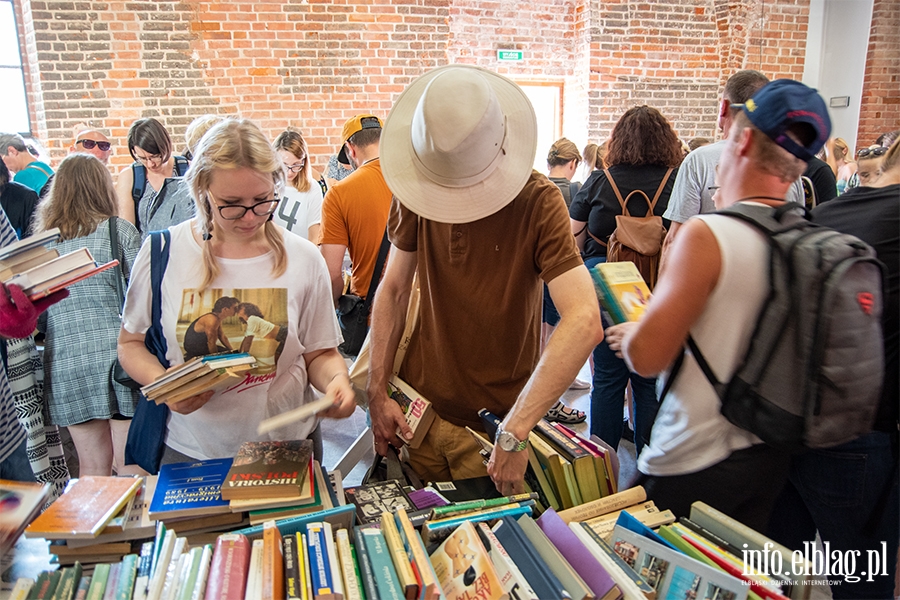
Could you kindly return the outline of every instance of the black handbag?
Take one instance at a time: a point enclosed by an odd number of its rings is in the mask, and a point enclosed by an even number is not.
[[[136,408],[128,434],[125,450],[125,464],[136,464],[151,474],[158,473],[165,446],[166,427],[170,411],[167,405],[146,400],[142,395]],[[145,346],[159,361],[164,368],[168,368],[167,346],[161,321],[162,304],[161,291],[162,279],[169,261],[170,234],[168,230],[150,233],[151,249],[151,290],[152,296],[151,325],[145,335]]]
[[[366,299],[352,294],[345,294],[339,297],[336,312],[344,342],[337,347],[346,356],[356,357],[361,349],[369,328],[369,317],[373,300],[381,277],[390,244],[386,232],[385,232],[376,262]]]
[[[381,482],[391,480],[398,480],[401,486],[409,486],[415,489],[420,489],[424,487],[422,480],[409,464],[401,460],[397,450],[389,444],[386,456],[382,456],[376,453],[374,462],[363,477],[362,484]]]
[[[112,366],[112,379],[116,382],[132,390],[139,390],[141,385],[132,378],[121,365],[117,357]],[[124,279],[121,260],[119,260],[119,264],[115,266],[113,272],[116,283],[119,301],[120,315],[124,304],[124,287],[123,283]],[[110,244],[111,248],[112,258],[116,259],[120,259],[118,251],[117,217],[113,216],[109,220]]]

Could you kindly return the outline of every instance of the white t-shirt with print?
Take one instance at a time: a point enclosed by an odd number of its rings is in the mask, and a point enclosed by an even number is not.
[[[251,337],[264,338],[275,329],[276,325],[254,315],[248,317],[247,322],[246,330],[244,334],[247,337]]]
[[[301,192],[289,184],[285,186],[283,197],[273,216],[273,221],[302,238],[307,239],[309,227],[321,223],[322,215],[323,194],[318,182],[311,182],[309,189],[305,192]],[[318,240],[312,240],[315,244]]]
[[[332,304],[330,280],[326,265],[317,248],[307,241],[290,234],[284,236],[288,263],[286,272],[276,279],[271,276],[272,253],[248,259],[218,259],[221,273],[201,295],[197,290],[202,279],[202,249],[191,233],[192,220],[170,228],[172,238],[169,264],[162,282],[162,322],[167,344],[167,357],[172,366],[184,362],[183,340],[192,323],[212,311],[216,300],[225,296],[255,304],[269,323],[287,328],[288,334],[280,356],[276,356],[278,340],[255,339],[249,352],[257,358],[258,366],[215,395],[205,406],[187,416],[172,412],[168,425],[166,444],[177,451],[198,459],[233,457],[244,441],[305,439],[317,426],[317,419],[312,418],[283,427],[264,436],[257,436],[256,429],[259,421],[315,400],[314,393],[308,381],[303,353],[335,347],[342,341]],[[134,265],[124,310],[123,327],[131,333],[146,333],[151,324],[150,239],[142,245]],[[222,318],[222,328],[233,349],[239,349],[244,333],[238,317]]]

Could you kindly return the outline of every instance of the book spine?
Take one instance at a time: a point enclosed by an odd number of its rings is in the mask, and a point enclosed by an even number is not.
[[[76,590],[75,597],[74,595],[75,600],[85,600],[89,589],[92,578],[90,575],[83,575]],[[12,600],[15,598],[14,594],[10,600]]]
[[[49,585],[50,571],[42,571],[38,576],[34,582],[28,593],[27,600],[36,600],[42,592],[41,590],[46,588]]]
[[[154,545],[153,542],[145,542],[141,547],[140,557],[138,563],[132,600],[145,600],[152,566],[152,557]]]
[[[338,598],[343,597],[344,592],[343,579],[341,571],[341,566],[335,544],[331,523],[323,522],[323,530],[325,541],[325,546],[328,556],[328,561],[330,568],[333,587],[333,595]]]
[[[125,556],[120,564],[119,575],[117,582],[115,596],[116,600],[130,600],[133,594],[133,590],[136,578],[138,556],[134,554],[130,554]]]
[[[511,600],[529,600],[538,598],[536,594],[506,550],[486,523],[482,522],[477,525],[478,532],[491,559],[504,590],[509,594]]]
[[[59,582],[56,589],[51,597],[51,600],[72,600],[77,586],[80,581],[81,573],[81,565],[77,561],[74,566],[63,569]]]
[[[298,557],[302,556],[303,562],[301,566],[301,581],[302,583],[301,590],[303,594],[303,600],[313,600],[312,581],[310,570],[310,566],[309,551],[306,534],[297,533],[296,536],[298,540]]]
[[[283,541],[284,551],[284,564],[286,591],[287,600],[298,600],[301,598],[299,565],[297,559],[296,536],[286,536]]]
[[[190,596],[190,600],[200,600],[204,598],[210,570],[213,548],[211,544],[204,544],[200,559],[200,564],[195,585]]]
[[[525,514],[531,515],[534,504],[534,500],[527,503],[520,503],[516,505],[508,505],[485,511],[433,522],[426,521],[422,527],[422,537],[424,544],[429,545],[441,541],[451,534],[458,526],[465,522],[470,521],[474,523],[501,518],[505,516],[517,517]]]
[[[418,586],[409,557],[404,547],[392,513],[384,512],[381,518],[381,529],[390,555],[393,561],[401,587],[407,599],[415,598],[418,594]]]
[[[9,600],[27,600],[28,596],[35,583],[36,580],[24,577],[19,577],[16,581],[15,585],[10,593]]]
[[[49,578],[45,586],[38,590],[38,594],[36,597],[37,600],[51,600],[51,599],[59,584],[62,573],[61,571],[54,571],[49,574]]]
[[[196,585],[199,572],[200,562],[200,557],[203,551],[203,547],[196,547],[191,549],[186,558],[179,577],[180,583],[177,590],[177,595],[174,597],[178,600],[190,600],[195,585]]]
[[[419,570],[421,587],[419,597],[427,599],[437,597],[439,590],[437,578],[427,552],[420,537],[404,509],[399,509],[395,515],[395,519],[411,560]]]
[[[111,567],[111,564],[99,564],[94,568],[90,588],[89,588],[86,600],[102,600],[108,580]]]
[[[115,591],[118,583],[119,571],[121,567],[119,563],[113,563],[110,567],[105,589],[102,596],[103,600],[115,600]]]
[[[305,533],[307,524],[322,521],[338,522],[347,516],[355,512],[355,505],[351,504],[307,514],[301,516],[277,520],[276,525],[283,536],[299,533]],[[262,537],[263,529],[262,525],[239,529],[233,533],[241,534],[252,540]]]
[[[204,596],[205,600],[242,600],[245,594],[245,587],[250,557],[250,543],[244,535],[224,534],[217,538],[208,580],[207,588]]]
[[[252,544],[244,600],[259,600],[262,596],[262,557],[264,549],[264,540],[254,540]]]
[[[361,600],[361,596],[353,556],[352,556],[348,533],[346,529],[340,528],[335,533],[335,538],[338,556],[340,562],[343,579],[345,596],[346,600]]]
[[[366,600],[375,600],[379,599],[376,581],[372,564],[368,554],[363,536],[359,527],[355,527],[353,531],[355,552],[359,569],[359,574]]]
[[[328,554],[326,546],[324,527],[322,523],[312,523],[307,526],[307,547],[309,554],[309,567],[314,597],[333,594],[334,589],[331,567],[328,561]]]
[[[264,544],[262,569],[263,575],[263,600],[280,600],[284,593],[284,567],[282,537],[273,521],[269,521],[265,526],[264,533]]]
[[[646,493],[643,487],[636,486],[618,493],[559,512],[559,516],[567,523],[575,521],[583,521],[616,511],[646,501]]]
[[[376,583],[377,593],[375,597],[381,600],[402,600],[405,596],[401,593],[400,584],[394,566],[387,549],[384,538],[380,530],[375,528],[361,530],[364,543],[364,548],[367,553],[372,565],[372,570]]]

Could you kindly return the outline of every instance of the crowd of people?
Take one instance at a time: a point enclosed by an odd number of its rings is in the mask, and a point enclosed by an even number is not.
[[[420,296],[416,329],[405,345],[399,375],[434,404],[436,418],[419,448],[409,451],[409,463],[423,479],[437,481],[489,474],[504,495],[522,491],[528,433],[543,416],[573,424],[589,417],[559,400],[569,387],[590,387],[590,431],[616,449],[629,426],[623,408],[630,403],[640,481],[658,504],[684,515],[693,500],[703,500],[764,532],[780,521],[798,524],[792,535],[779,536],[792,547],[819,536],[842,549],[898,548],[897,446],[900,259],[900,148],[894,131],[854,154],[842,138],[832,139],[826,107],[814,89],[749,70],[738,71],[726,82],[717,115],[723,139],[682,141],[660,110],[639,105],[623,113],[606,141],[582,149],[563,137],[547,151],[547,176],[532,169],[538,126],[528,98],[513,82],[482,68],[452,65],[430,71],[409,85],[384,121],[373,113],[354,116],[343,127],[340,146],[322,174],[314,170],[302,132],[289,127],[271,140],[249,120],[205,115],[187,128],[183,156],[160,120],[135,120],[124,143],[134,162],[112,177],[107,165],[115,146],[102,132],[84,127],[54,173],[17,134],[0,134],[0,245],[53,228],[60,229],[59,253],[87,247],[99,263],[117,259],[120,265],[34,306],[11,285],[0,296],[0,335],[24,338],[36,327],[43,335],[43,422],[69,429],[84,475],[143,472],[126,458],[130,427],[141,399],[136,391],[112,378],[117,361],[137,384],[148,384],[183,361],[218,352],[250,352],[258,364],[226,390],[204,392],[173,405],[166,421],[160,463],[234,456],[241,442],[256,440],[259,421],[315,399],[314,388],[333,397],[333,405],[318,415],[267,434],[272,439],[312,439],[321,459],[321,418],[347,418],[356,407],[335,310],[343,293],[369,299],[371,318],[368,405],[377,453],[384,454],[413,435],[398,405],[386,396],[415,280]],[[886,266],[884,329],[886,373],[875,431],[839,448],[789,457],[729,422],[718,412],[718,398],[692,359],[685,358],[684,374],[672,385],[667,374],[689,335],[705,348],[721,381],[735,372],[768,291],[766,240],[750,226],[714,213],[739,202],[778,208],[787,203],[813,205],[812,220],[862,238]],[[622,215],[655,217],[665,229],[648,265],[653,296],[640,322],[615,325],[601,312],[588,269],[604,261]],[[0,377],[0,478],[33,479],[5,365]],[[487,466],[465,426],[479,427],[482,407],[503,417]],[[841,471],[863,471],[855,498],[826,476]],[[891,596],[894,560],[889,576],[860,584],[869,598]],[[575,377],[589,360],[591,383]],[[841,498],[841,515],[821,494]],[[658,390],[664,383],[672,389],[660,405]],[[383,273],[375,266],[389,248]],[[345,284],[345,255],[352,266]]]

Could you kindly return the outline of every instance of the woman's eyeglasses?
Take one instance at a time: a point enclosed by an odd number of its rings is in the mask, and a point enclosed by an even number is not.
[[[292,165],[284,165],[286,170],[292,173],[295,173],[300,171],[304,168],[306,160],[302,159],[301,161]]]
[[[881,156],[885,154],[889,149],[885,147],[878,147],[876,148],[866,148],[859,150],[857,154],[857,158],[866,158],[870,156],[875,157]]]
[[[82,140],[77,140],[75,144],[82,144],[86,150],[91,150],[96,147],[104,152],[110,150],[111,146],[111,142],[97,141],[87,139]]]
[[[238,205],[237,204],[221,206],[214,202],[210,202],[219,212],[222,218],[226,220],[237,220],[243,218],[248,211],[252,211],[254,215],[261,216],[266,216],[274,213],[281,199],[276,195],[274,198],[256,203],[250,206]],[[211,193],[209,198],[214,199]]]

